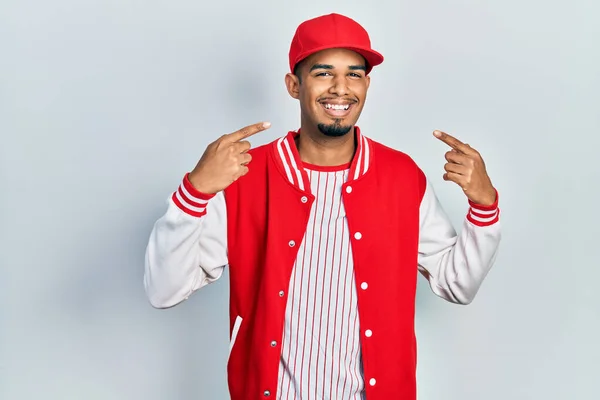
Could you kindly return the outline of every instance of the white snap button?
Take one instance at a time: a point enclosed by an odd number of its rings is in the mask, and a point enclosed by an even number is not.
[[[353,189],[352,188],[351,186],[347,186],[346,188],[346,192],[349,193],[351,193]]]
[[[284,295],[284,291],[283,290],[279,292],[279,297],[283,297]]]
[[[360,232],[356,232],[354,235],[355,239],[360,240],[362,238],[362,234]]]
[[[294,240],[290,240],[289,242],[289,246],[292,247],[296,246],[295,245],[295,241]]]
[[[377,383],[376,382],[375,378],[371,378],[369,382],[370,385],[373,386]]]
[[[366,330],[365,332],[365,336],[367,337],[371,337],[372,335],[372,331],[370,330]]]
[[[367,282],[363,282],[361,285],[361,289],[366,290],[368,288],[368,284]]]
[[[271,343],[271,347],[275,347],[277,344],[277,342],[276,341],[272,341]]]
[[[264,395],[265,397],[269,397],[270,395],[270,391],[266,390],[265,392],[264,390]]]
[[[306,203],[308,200],[309,199],[305,196],[304,195],[301,199],[302,204],[303,203]]]

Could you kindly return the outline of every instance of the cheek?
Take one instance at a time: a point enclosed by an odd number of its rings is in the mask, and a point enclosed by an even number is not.
[[[319,105],[317,101],[317,99],[321,97],[321,93],[318,93],[314,91],[304,91],[301,95],[300,99],[302,104],[305,108],[309,108],[313,110],[316,110]]]
[[[366,98],[367,90],[367,84],[364,82],[360,82],[362,83],[357,83],[357,84],[350,87],[350,88],[352,92],[361,102]]]

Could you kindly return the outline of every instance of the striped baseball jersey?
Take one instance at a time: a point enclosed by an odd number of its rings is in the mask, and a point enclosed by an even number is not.
[[[348,179],[349,165],[332,168],[305,165],[312,191],[315,197],[306,231],[300,246],[291,276],[286,312],[279,376],[278,399],[360,399],[364,386],[361,369],[359,334],[359,325],[352,257],[350,249],[348,228],[341,194],[342,186]]]

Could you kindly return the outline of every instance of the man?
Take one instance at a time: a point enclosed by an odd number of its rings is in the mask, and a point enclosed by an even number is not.
[[[438,130],[433,134],[450,146],[446,159],[444,179],[460,185],[470,205],[460,236],[454,231],[423,172],[408,156],[365,137],[356,124],[365,102],[372,68],[383,61],[382,55],[372,49],[368,34],[356,21],[335,13],[306,21],[297,28],[289,53],[290,71],[285,77],[287,91],[300,103],[301,127],[274,142],[252,149],[246,138],[269,127],[268,123],[255,124],[223,136],[210,144],[193,170],[185,175],[178,189],[170,196],[166,213],[155,224],[147,248],[144,284],[151,304],[159,309],[174,306],[202,287],[218,279],[227,264],[230,269],[230,323],[231,337],[227,380],[232,399],[416,399],[416,343],[414,335],[414,314],[417,270],[428,279],[432,292],[449,302],[470,304],[495,260],[500,239],[498,195],[487,174],[483,160],[475,149]]]

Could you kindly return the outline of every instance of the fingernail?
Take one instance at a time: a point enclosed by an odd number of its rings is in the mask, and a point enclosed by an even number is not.
[[[433,132],[434,136],[439,137],[441,136],[441,132],[436,130]]]
[[[264,128],[269,128],[271,125],[271,123],[269,122],[264,122],[263,125]]]

